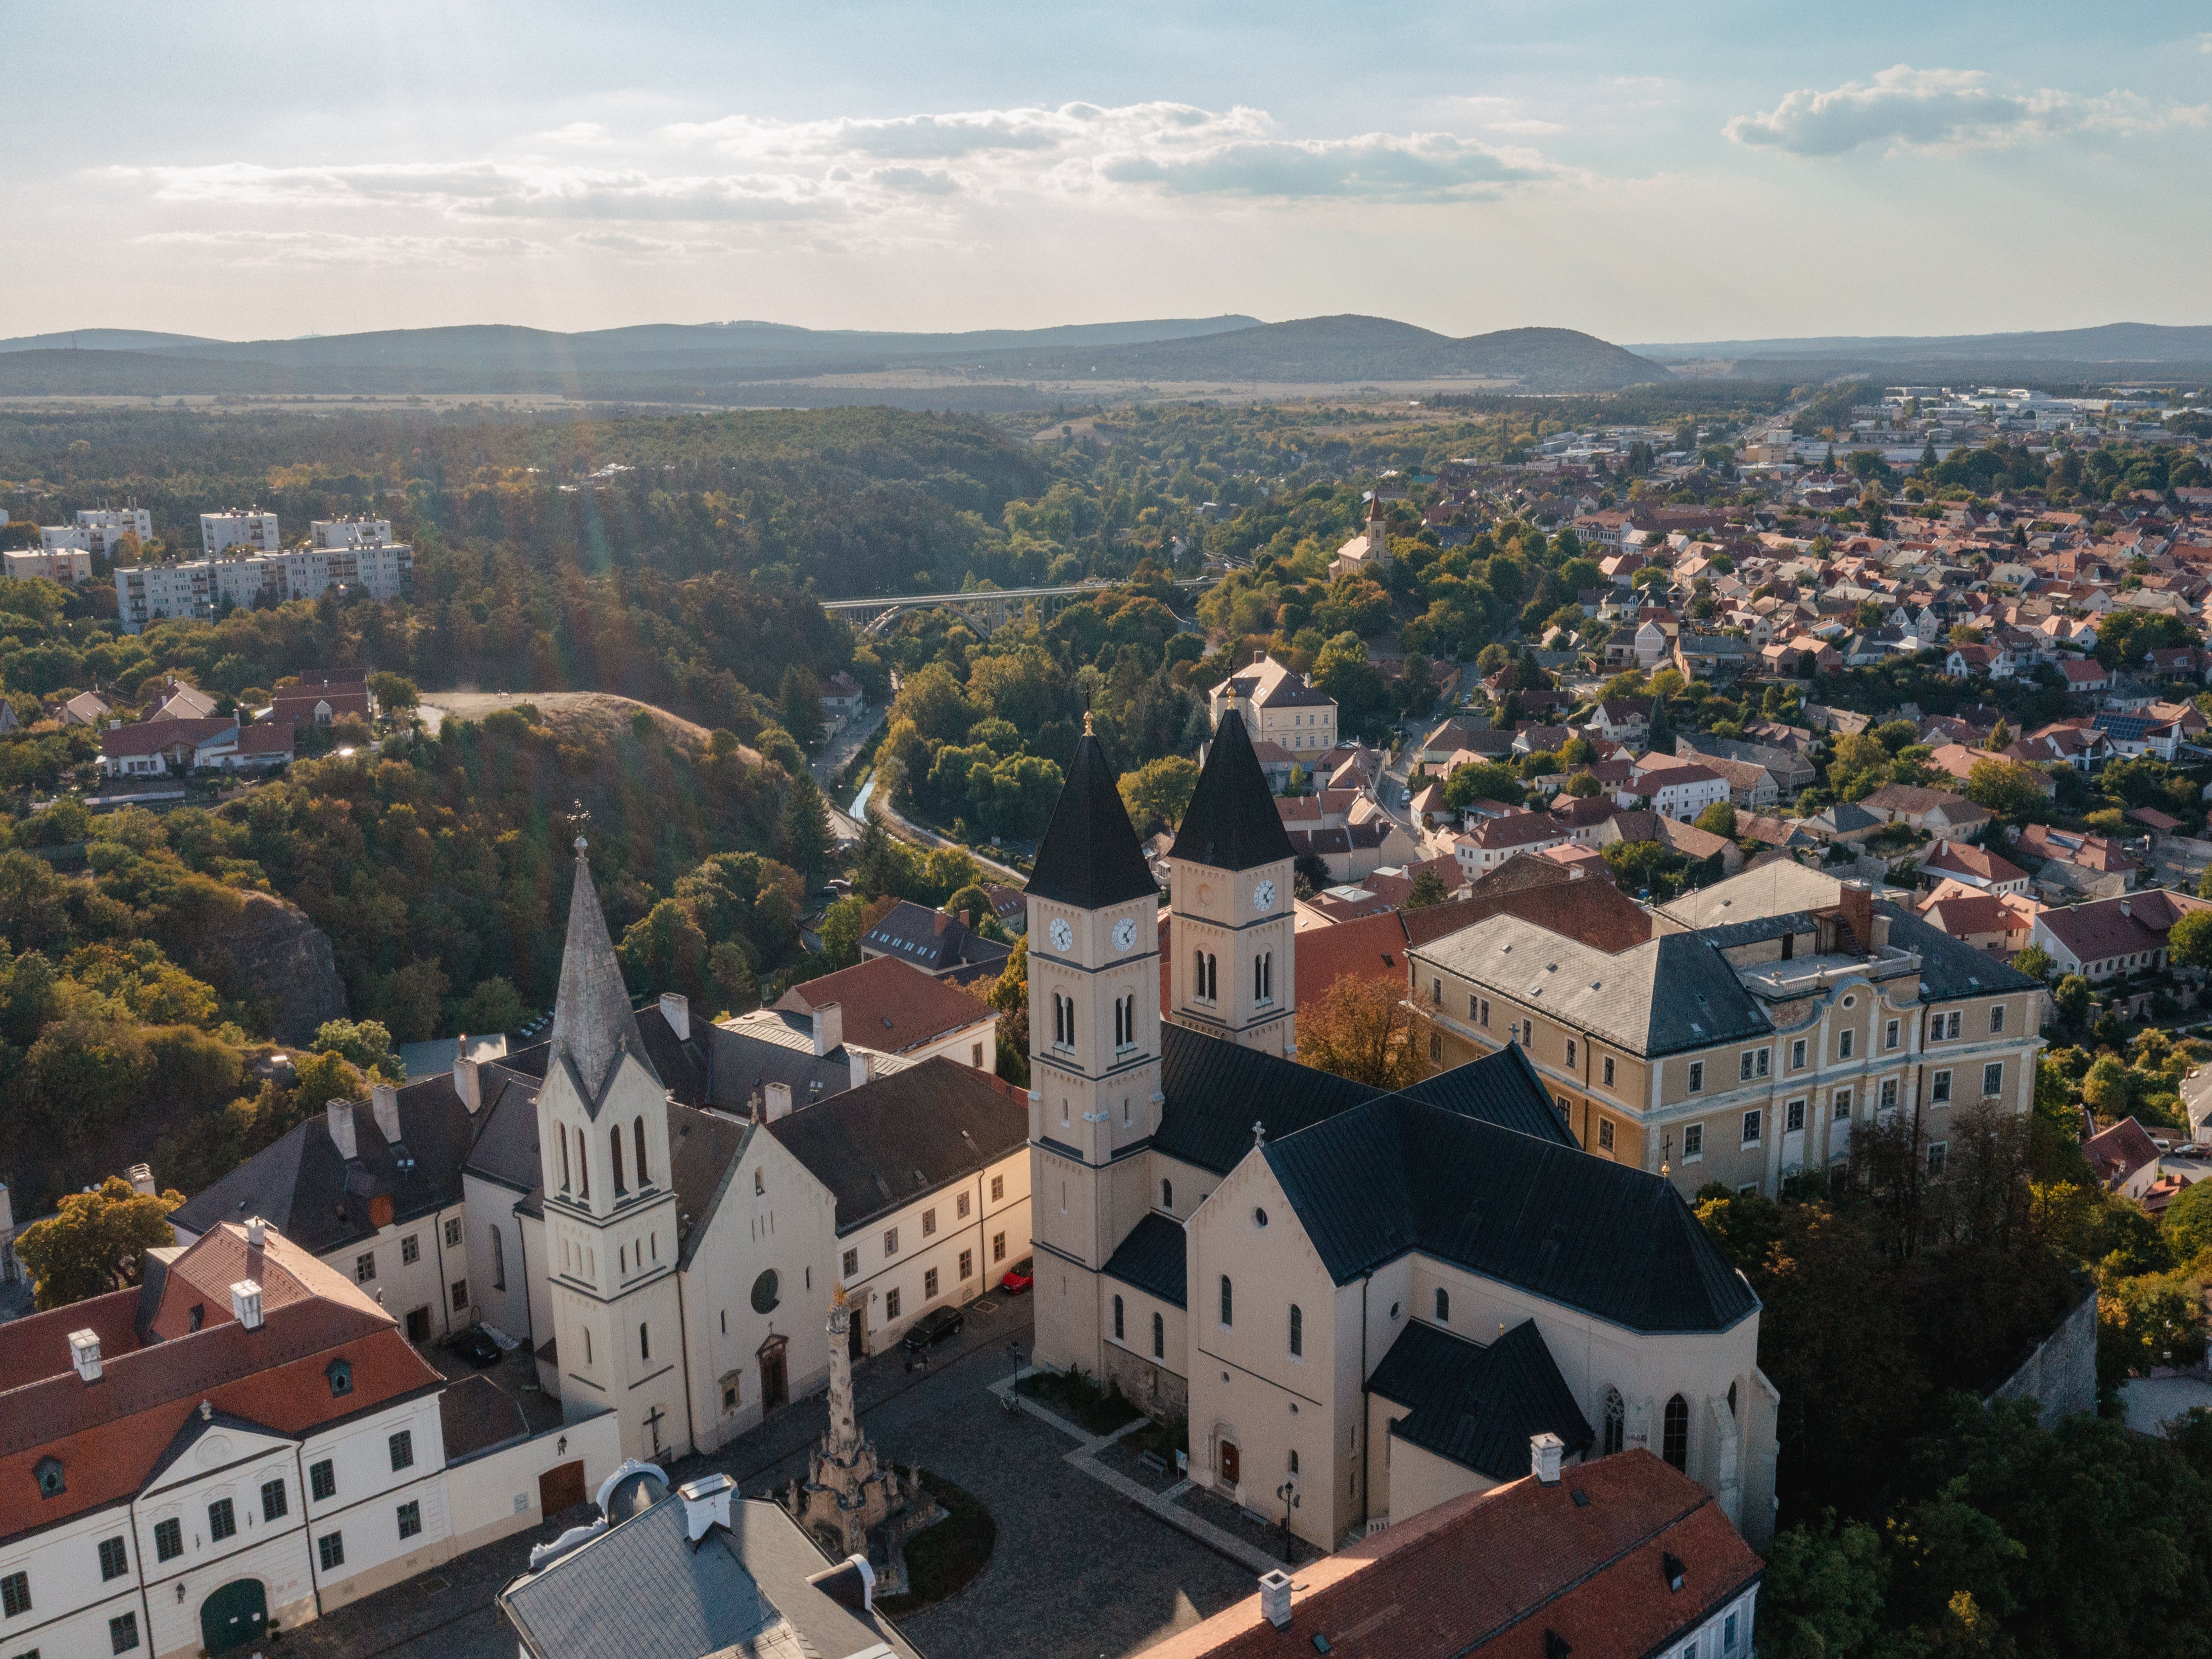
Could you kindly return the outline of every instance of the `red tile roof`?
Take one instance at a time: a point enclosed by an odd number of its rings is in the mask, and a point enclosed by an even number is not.
[[[850,968],[793,986],[775,1006],[806,1012],[834,1002],[841,1005],[844,1040],[883,1052],[902,1054],[968,1026],[997,1018],[990,1005],[957,986],[938,979],[895,957],[877,957]]]
[[[1504,1659],[1544,1659],[1553,1632],[1577,1659],[1644,1659],[1683,1638],[1759,1580],[1765,1568],[1707,1492],[1647,1450],[1635,1449],[1565,1469],[1556,1486],[1528,1479],[1444,1504],[1297,1571],[1288,1626],[1278,1631],[1261,1613],[1256,1595],[1148,1650],[1148,1659],[1264,1659],[1316,1650],[1320,1637],[1340,1659],[1457,1659],[1474,1653]],[[1682,1564],[1682,1589],[1668,1592],[1662,1559],[1671,1554]]]

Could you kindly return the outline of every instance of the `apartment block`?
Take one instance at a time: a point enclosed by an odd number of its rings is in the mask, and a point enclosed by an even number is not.
[[[281,547],[277,514],[256,508],[201,514],[199,520],[203,552],[209,557],[219,557],[232,547],[244,547],[258,552],[274,553]]]
[[[335,587],[356,591],[383,602],[403,597],[412,577],[412,548],[406,544],[360,544],[295,549],[247,556],[204,559],[120,569],[116,574],[118,614],[126,634],[137,634],[151,622],[178,617],[212,618],[228,600],[235,608],[315,598]]]

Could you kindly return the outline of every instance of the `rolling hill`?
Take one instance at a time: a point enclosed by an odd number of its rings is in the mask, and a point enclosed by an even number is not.
[[[2081,329],[1931,337],[1817,337],[1727,340],[1638,345],[1632,349],[1662,362],[1728,362],[1734,375],[1801,378],[1862,371],[1932,380],[1963,376],[2074,380],[2130,380],[2148,376],[2212,376],[2212,326],[2117,323]]]

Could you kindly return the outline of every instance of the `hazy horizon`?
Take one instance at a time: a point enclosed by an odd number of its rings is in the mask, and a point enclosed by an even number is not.
[[[21,97],[1,197],[20,252],[0,289],[0,336],[125,327],[240,340],[492,322],[578,331],[647,323],[755,318],[808,327],[941,332],[1241,313],[1273,319],[1358,312],[1460,336],[1527,325],[1566,326],[1626,343],[1844,335],[1929,335],[2207,320],[2200,270],[2211,234],[2174,191],[2212,157],[2212,37],[2202,12],[2168,2],[2096,22],[2051,4],[1859,7],[1848,30],[1778,27],[1771,9],[1728,3],[1680,15],[1485,3],[1449,8],[828,5],[797,10],[655,3],[623,9],[394,3],[368,11],[268,13],[249,7],[58,9],[10,18]]]

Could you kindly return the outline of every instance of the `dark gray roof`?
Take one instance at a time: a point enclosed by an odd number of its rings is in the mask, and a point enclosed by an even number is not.
[[[398,1090],[400,1146],[387,1144],[367,1101],[352,1104],[357,1158],[349,1167],[332,1141],[325,1113],[309,1118],[189,1200],[173,1217],[175,1224],[198,1236],[224,1222],[259,1215],[304,1249],[319,1255],[378,1231],[368,1212],[372,1198],[389,1196],[395,1220],[403,1222],[461,1201],[461,1170],[469,1155],[477,1126],[453,1089],[450,1073],[441,1073]]]
[[[799,1109],[768,1125],[768,1130],[831,1191],[836,1204],[836,1228],[841,1234],[1016,1152],[1027,1143],[1029,1121],[1026,1097],[1010,1085],[939,1056],[872,1081],[818,1104]]]
[[[1120,795],[1102,742],[1086,731],[1040,848],[1027,889],[1029,895],[1085,909],[1095,909],[1156,893],[1158,888]]]
[[[1265,1147],[1265,1155],[1336,1283],[1342,1284],[1412,1250],[1419,1250],[1633,1330],[1671,1331],[1726,1329],[1759,1305],[1668,1179],[1401,1097],[1372,1101]]]
[[[622,1040],[625,1038],[648,1066],[629,994],[579,837],[570,905],[550,1037],[552,1048],[573,1061],[586,1091],[585,1108],[595,1115]]]
[[[958,968],[963,964],[987,963],[994,973],[1011,953],[1011,947],[974,933],[962,917],[902,900],[881,919],[862,941],[864,946],[933,975]]]
[[[477,1140],[465,1164],[468,1172],[526,1195],[542,1183],[536,1098],[542,1080],[501,1066],[484,1066],[478,1073],[483,1097]]]
[[[634,1019],[643,1046],[644,1057],[663,1086],[679,1101],[691,1104],[703,1103],[708,1096],[708,1053],[700,1038],[702,1022],[696,1014],[690,1022],[692,1036],[679,1042],[657,1000],[635,1012]]]
[[[1954,938],[1886,901],[1876,907],[1890,919],[1889,942],[1893,947],[1914,951],[1921,956],[1921,1000],[1925,1002],[2040,989],[2040,981],[2015,969],[2002,957]]]
[[[790,1009],[768,1009],[748,1014],[730,1024],[713,1026],[712,1103],[723,1109],[747,1114],[756,1093],[764,1093],[765,1085],[778,1081],[791,1089],[793,1106],[804,1106],[846,1091],[850,1084],[851,1057],[842,1045],[818,1057],[811,1051],[811,1016]],[[807,1042],[779,1042],[765,1033],[779,1028],[787,1035],[806,1036]]]
[[[1224,713],[1216,730],[1201,774],[1179,827],[1170,857],[1235,872],[1294,857],[1293,850],[1241,716],[1233,708]]]
[[[1172,1218],[1156,1211],[1146,1213],[1107,1261],[1103,1270],[1106,1274],[1179,1308],[1187,1307],[1187,1262],[1185,1228]]]
[[[755,1126],[672,1102],[667,1109],[680,1232],[679,1264],[688,1267],[698,1245],[706,1237],[708,1224],[734,1176]]]
[[[1378,1089],[1164,1023],[1161,1028],[1163,1113],[1152,1145],[1167,1155],[1218,1174],[1226,1174],[1253,1146],[1255,1120],[1264,1122],[1271,1140],[1318,1123],[1381,1093]]]
[[[1486,1346],[1415,1319],[1401,1332],[1366,1383],[1368,1393],[1412,1410],[1390,1423],[1393,1435],[1499,1481],[1516,1480],[1529,1472],[1531,1437],[1547,1431],[1560,1437],[1569,1455],[1585,1452],[1595,1438],[1533,1320],[1525,1321]]]
[[[1579,1146],[1523,1049],[1511,1043],[1496,1053],[1438,1073],[1402,1091],[1402,1097],[1473,1117],[1572,1149]]]
[[[684,1503],[672,1495],[505,1588],[498,1601],[532,1659],[832,1659],[885,1644],[902,1659],[915,1659],[914,1649],[881,1616],[850,1610],[805,1580],[830,1565],[791,1518],[774,1502],[738,1498],[732,1503],[730,1528],[712,1529],[696,1550],[687,1540]]]

